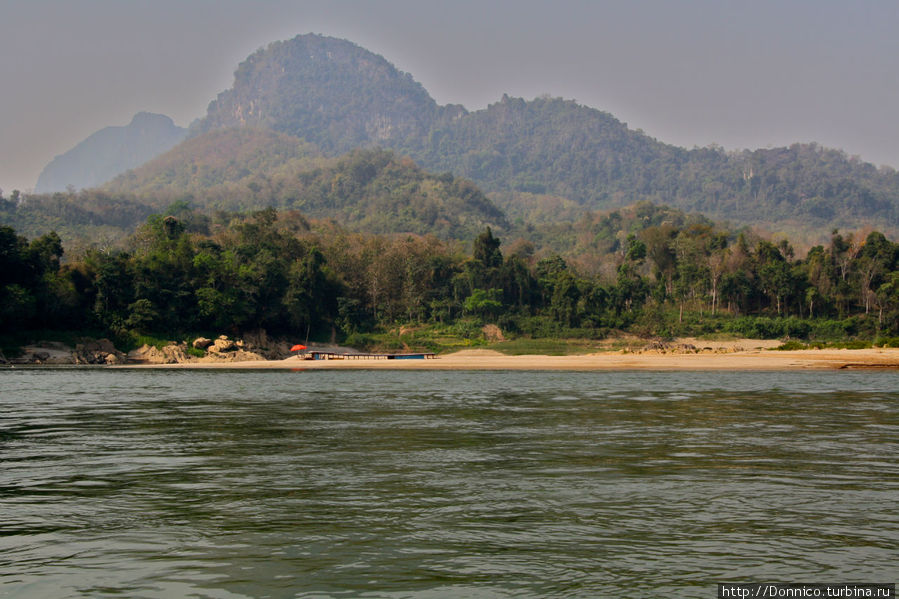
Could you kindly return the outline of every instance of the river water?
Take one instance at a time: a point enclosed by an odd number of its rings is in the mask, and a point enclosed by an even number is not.
[[[0,596],[23,597],[716,597],[716,582],[896,582],[899,574],[899,372],[736,373],[275,371],[172,371],[81,369],[0,370]]]

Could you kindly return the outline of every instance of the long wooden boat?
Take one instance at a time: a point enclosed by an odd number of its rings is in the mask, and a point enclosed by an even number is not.
[[[434,359],[437,357],[435,353],[401,353],[397,354],[389,353],[350,353],[319,351],[311,351],[300,355],[301,359],[310,360],[382,360],[380,359],[393,360],[428,359]]]

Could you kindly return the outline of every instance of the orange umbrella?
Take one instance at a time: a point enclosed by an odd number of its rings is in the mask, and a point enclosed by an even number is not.
[[[291,352],[298,351],[306,350],[307,346],[301,344],[297,344],[293,346],[290,349]]]

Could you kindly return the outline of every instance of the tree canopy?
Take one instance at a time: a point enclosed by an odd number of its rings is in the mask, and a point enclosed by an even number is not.
[[[488,226],[472,238],[470,252],[432,235],[374,235],[349,231],[332,223],[316,223],[295,212],[279,212],[271,208],[213,223],[177,204],[168,212],[151,216],[130,239],[126,250],[88,250],[62,261],[64,250],[59,237],[53,232],[29,241],[7,226],[0,227],[0,324],[5,332],[70,327],[72,323],[102,329],[115,336],[143,333],[174,336],[201,331],[241,331],[264,328],[276,334],[311,334],[357,341],[365,334],[402,324],[474,325],[492,322],[510,334],[530,336],[600,336],[617,329],[644,335],[698,334],[719,331],[758,337],[842,338],[899,335],[899,244],[876,231],[858,237],[834,231],[828,244],[817,245],[799,259],[788,239],[770,241],[746,231],[733,231],[703,220],[677,222],[661,219],[662,211],[639,205],[632,213],[612,213],[590,222],[596,232],[596,260],[570,260],[550,251],[537,256],[522,239],[505,245]]]

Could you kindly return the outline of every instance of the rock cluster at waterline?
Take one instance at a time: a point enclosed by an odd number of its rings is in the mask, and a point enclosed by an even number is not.
[[[289,341],[270,339],[264,331],[255,331],[235,340],[224,334],[213,340],[200,336],[188,344],[184,342],[171,342],[160,347],[145,344],[126,353],[117,349],[109,339],[87,340],[72,347],[56,341],[40,341],[24,347],[21,355],[8,359],[0,353],[0,364],[23,365],[112,365],[132,363],[137,364],[172,364],[198,362],[239,362],[283,359],[291,355]]]
[[[33,345],[25,346],[21,355],[12,358],[0,360],[0,363],[8,363],[14,365],[113,365],[126,363],[126,354],[118,350],[108,338],[96,340],[86,340],[71,347],[59,342],[51,342],[43,341]]]

